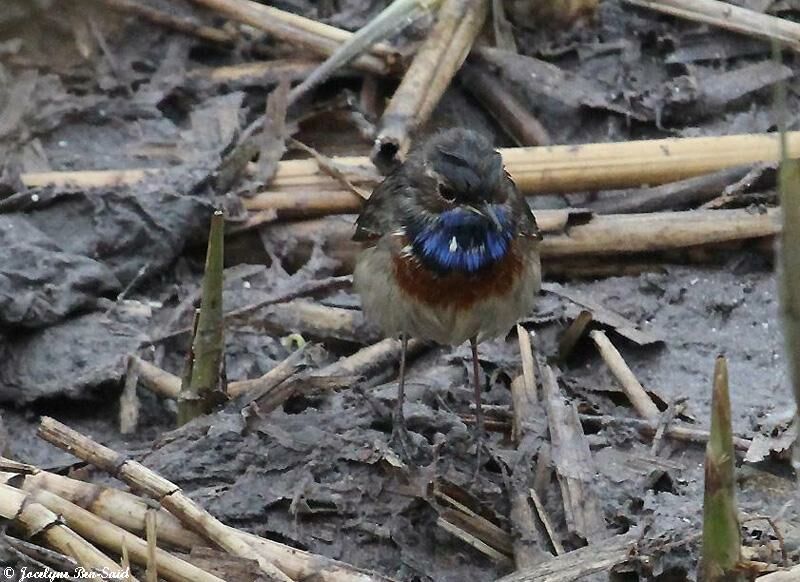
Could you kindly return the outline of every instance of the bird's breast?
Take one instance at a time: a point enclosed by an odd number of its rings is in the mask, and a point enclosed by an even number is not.
[[[490,264],[475,272],[450,271],[445,273],[429,268],[412,253],[406,252],[395,253],[393,257],[393,271],[396,283],[402,292],[412,299],[430,307],[453,308],[457,310],[469,310],[481,301],[500,298],[513,293],[524,270],[525,262],[524,252],[518,240],[513,240],[504,256],[499,260]]]

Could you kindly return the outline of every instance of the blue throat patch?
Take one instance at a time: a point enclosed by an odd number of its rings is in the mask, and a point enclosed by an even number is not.
[[[508,252],[513,235],[505,209],[494,205],[495,213],[502,228],[498,229],[495,225],[484,217],[463,209],[458,208],[441,213],[435,222],[411,233],[411,241],[414,252],[423,262],[434,269],[447,272],[451,271],[473,273],[493,264],[504,258]]]

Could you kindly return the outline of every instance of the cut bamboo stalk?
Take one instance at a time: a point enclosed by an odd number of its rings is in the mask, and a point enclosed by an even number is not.
[[[729,30],[769,41],[775,41],[795,51],[800,51],[800,24],[721,1],[709,0],[624,0],[630,4],[690,20],[720,27]]]
[[[399,361],[401,350],[401,341],[394,338],[387,338],[375,344],[361,349],[350,356],[344,357],[314,373],[314,375],[323,377],[328,376],[334,377],[341,376],[357,376],[368,377],[380,370],[385,370],[387,365],[392,365]],[[425,349],[426,343],[416,339],[412,339],[408,342],[407,353],[408,358],[414,357]]]
[[[523,193],[566,192],[628,188],[668,183],[728,168],[762,162],[778,162],[781,158],[779,133],[767,133],[711,137],[679,138],[591,144],[499,149],[509,172]],[[127,170],[78,171],[22,173],[21,180],[27,187],[60,186],[73,186],[85,188],[99,188],[134,184],[162,170],[140,168]],[[338,182],[326,174],[313,159],[281,161],[269,190],[276,191],[293,187],[322,191],[341,190]],[[364,171],[377,175],[367,157],[333,157],[332,162],[343,168],[354,167],[354,172],[345,172],[349,181],[356,185],[374,185],[378,178],[365,178]],[[787,132],[787,156],[800,158],[800,132]]]
[[[142,499],[127,492],[88,483],[45,471],[36,469],[35,473],[24,476],[21,484],[17,480],[20,474],[10,473],[0,473],[0,482],[8,483],[13,477],[15,485],[28,492],[44,489],[53,493],[128,531],[143,536],[145,532],[144,516],[147,506]],[[158,512],[157,521],[159,539],[174,547],[187,551],[208,544],[202,537],[187,529],[171,514],[162,509]]]
[[[151,496],[195,531],[213,541],[228,552],[243,558],[254,560],[265,573],[282,582],[294,582],[291,578],[262,556],[240,537],[232,534],[224,524],[209,514],[182,492],[178,486],[161,477],[137,462],[129,459],[77,432],[49,417],[43,417],[38,432],[39,436],[51,443],[106,471]]]
[[[732,438],[731,413],[726,359],[722,355],[716,359],[713,386],[710,437],[706,449],[702,559],[700,567],[703,582],[742,582],[745,578],[739,568],[741,557],[741,535],[737,512],[735,489],[735,461]]]
[[[400,85],[387,106],[380,121],[372,157],[378,167],[390,168],[398,157],[403,157],[408,150],[411,134],[427,120],[465,59],[486,18],[488,4],[487,0],[445,0],[439,11],[437,22],[416,54]]]
[[[570,227],[566,235],[546,236],[540,246],[545,273],[555,267],[568,274],[566,258],[574,258],[578,268],[590,273],[619,274],[627,270],[625,254],[668,250],[770,237],[779,231],[779,213],[773,209],[764,214],[753,214],[745,209],[707,211],[703,210],[639,215],[617,215],[595,216],[587,223]],[[361,245],[352,241],[353,218],[348,216],[333,216],[324,218],[274,225],[262,235],[267,247],[279,252],[284,249],[287,241],[292,240],[292,249],[281,257],[290,265],[303,265],[308,259],[315,244],[322,244],[327,255],[337,261],[342,272],[352,269]],[[640,272],[648,267],[655,268],[663,264],[663,260],[650,257],[645,262],[632,265],[631,271]],[[598,256],[610,262],[612,267],[600,270]]]
[[[193,0],[197,3],[216,11],[233,20],[252,26],[288,43],[292,43],[322,55],[332,55],[342,43],[352,37],[352,33],[297,15],[249,0]],[[363,55],[354,61],[354,66],[377,74],[387,74],[391,71],[388,63],[397,61],[397,53],[385,44],[377,44],[370,48],[370,54]]]
[[[222,529],[215,533],[239,539],[257,551],[264,560],[273,561],[292,578],[297,580],[314,579],[320,582],[393,582],[387,578],[320,555],[307,552],[222,525]],[[117,476],[127,475],[133,486],[140,481],[137,469],[123,471],[124,466],[131,463],[149,473],[148,479],[143,484],[152,489],[151,485],[160,490],[167,482],[132,460],[114,465],[112,460],[117,454],[52,419],[44,417],[40,429],[42,438]],[[113,489],[94,486],[70,479],[72,488],[56,483],[63,488],[71,490],[78,500],[95,499],[91,510],[111,522],[134,531],[144,532],[145,516],[149,506],[145,501],[131,494]],[[193,532],[184,529],[185,536],[179,535],[176,530],[170,530],[169,541],[187,549],[204,543],[187,541],[186,536],[198,536]],[[166,531],[178,521],[171,513],[159,511],[159,539],[167,539]],[[118,513],[116,503],[119,499],[125,502],[125,514]],[[49,480],[40,483],[49,490],[53,481]],[[208,516],[209,525],[216,529],[214,517]],[[171,510],[170,504],[162,501],[162,506]],[[103,499],[107,502],[101,505],[96,504]],[[52,435],[54,442],[44,435]],[[139,489],[148,492],[143,486]]]
[[[688,138],[673,138],[624,142],[500,149],[505,165],[520,190],[527,194],[543,192],[566,192],[635,187],[667,183],[732,167],[763,162],[776,162],[781,159],[779,133],[768,133]],[[335,190],[335,181],[323,174],[313,160],[282,161],[271,185],[272,190],[292,185],[318,188],[328,183]],[[788,155],[800,157],[800,132],[787,132]],[[368,160],[360,157],[332,158],[343,166],[368,166]],[[351,181],[359,184],[359,176],[352,176]]]
[[[41,537],[51,547],[65,555],[74,558],[78,564],[89,572],[106,571],[121,577],[120,566],[63,523],[58,515],[40,503],[31,501],[28,494],[8,485],[0,484],[0,516],[17,523],[22,529],[26,538]],[[126,579],[136,581],[129,574]]]
[[[622,356],[603,331],[593,330],[589,335],[596,345],[603,359],[619,382],[624,392],[633,406],[642,418],[652,421],[657,421],[660,415],[660,411],[630,369]]]
[[[259,378],[232,382],[228,385],[227,394],[232,398],[253,390],[267,390],[286,380],[301,366],[302,352],[299,350],[292,353],[283,361]],[[164,397],[175,399],[179,397],[181,379],[177,376],[166,371],[136,356],[131,356],[139,376],[139,380],[150,390]]]
[[[42,505],[62,517],[68,527],[78,534],[100,546],[108,548],[121,555],[124,547],[133,561],[141,566],[148,566],[151,557],[147,542],[122,528],[99,517],[71,502],[45,489],[37,489],[29,493],[29,499]],[[159,575],[176,582],[222,582],[221,579],[187,562],[176,557],[161,549],[155,549],[153,562],[157,565]]]
[[[602,255],[658,251],[772,236],[780,231],[778,210],[771,209],[762,214],[753,214],[745,210],[712,211],[706,210],[641,214],[597,216],[586,224],[573,227],[566,234],[548,237],[540,244],[542,258],[582,255]]]
[[[181,383],[180,377],[170,373],[136,356],[134,354],[131,358],[131,364],[138,376],[139,381],[146,387],[158,395],[170,398],[175,399],[179,396]],[[129,367],[129,373],[132,371]]]

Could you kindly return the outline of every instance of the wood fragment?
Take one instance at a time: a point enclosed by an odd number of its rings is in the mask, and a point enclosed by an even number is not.
[[[219,578],[204,571],[188,562],[178,558],[161,549],[156,548],[140,538],[45,489],[29,490],[29,497],[63,518],[68,526],[77,533],[103,547],[109,548],[121,554],[124,547],[135,563],[141,566],[157,565],[159,574],[168,580],[178,582],[222,582]],[[151,509],[147,514],[152,516],[153,528],[157,529],[157,512]]]
[[[271,305],[290,301],[297,298],[322,292],[334,291],[349,286],[352,282],[352,276],[343,276],[329,277],[325,279],[306,281],[289,290],[278,292],[273,295],[252,304],[232,310],[224,314],[226,322],[247,316],[258,310]],[[149,344],[155,344],[181,336],[191,332],[193,328],[188,327],[168,332],[151,339]]]
[[[756,579],[760,582],[797,582],[800,578],[800,565],[788,569],[770,573]]]
[[[278,364],[259,378],[229,383],[228,395],[233,398],[247,394],[241,404],[246,404],[259,398],[289,378],[305,366],[306,354],[310,345],[306,345],[294,351]]]
[[[170,373],[134,355],[130,357],[131,364],[128,374],[135,373],[135,377],[148,389],[161,396],[175,399],[179,396],[181,381],[180,377]]]
[[[555,373],[549,365],[544,365],[541,370],[544,402],[550,431],[552,456],[560,486],[568,529],[591,544],[595,543],[607,536],[604,519],[597,499],[593,493],[592,485],[596,472],[593,459],[575,407],[564,403],[560,394]]]
[[[363,201],[369,197],[369,193],[353,184],[348,178],[344,170],[341,168],[330,158],[321,154],[314,149],[293,138],[289,140],[292,146],[297,148],[312,156],[318,164],[321,170],[325,172],[337,181],[350,192],[360,197]]]
[[[298,580],[316,578],[323,582],[392,582],[388,579],[373,572],[361,570],[347,564],[240,531],[225,525],[217,531],[217,521],[208,515],[209,527],[214,528],[214,534],[229,539],[236,539],[256,550],[261,558],[259,565],[265,560],[273,561],[292,578]],[[136,483],[141,483],[156,494],[173,488],[164,485],[171,485],[139,464],[129,460],[120,463],[120,456],[52,419],[44,417],[40,429],[40,436],[104,470],[112,469],[111,473],[128,480],[130,485],[137,487]],[[94,512],[104,509],[103,517],[114,524],[118,521],[129,524],[138,531],[144,532],[145,513],[149,507],[147,502],[129,493],[70,480],[72,487],[68,487],[78,499],[86,499],[87,493],[91,499],[105,499],[106,505],[91,507]],[[172,514],[163,512],[171,518],[163,520],[159,519],[159,538],[165,539],[165,527],[176,521]],[[126,500],[126,510],[122,516],[117,510],[118,500]],[[188,549],[203,543],[180,541],[180,546]],[[185,539],[173,531],[169,536],[176,541]],[[170,498],[166,503],[162,500],[161,506],[172,511]],[[184,530],[184,535],[197,536],[194,532]],[[66,477],[61,477],[62,487]],[[139,477],[147,477],[145,482]],[[278,580],[286,579],[279,575]],[[48,480],[48,489],[52,480]],[[180,492],[175,486],[174,492]]]
[[[193,1],[232,19],[268,33],[278,39],[310,50],[318,54],[329,55],[348,39],[352,37],[352,33],[297,15],[249,0],[193,0]],[[391,70],[387,61],[394,61],[396,53],[384,44],[371,47],[370,54],[363,55],[353,62],[355,67],[379,74],[386,74]]]
[[[779,231],[779,211],[771,208],[764,214],[754,213],[744,209],[705,211],[696,210],[679,213],[658,213],[638,215],[618,215],[596,216],[587,223],[568,227],[568,234],[546,235],[540,247],[545,273],[580,274],[584,276],[639,273],[663,268],[663,263],[653,259],[651,254],[708,245],[721,248],[728,244],[772,237]],[[261,237],[275,254],[287,247],[287,241],[293,241],[290,250],[282,257],[289,265],[300,266],[308,260],[315,245],[321,245],[327,255],[338,263],[340,272],[351,272],[362,245],[352,241],[353,216],[343,215],[272,225]],[[706,262],[714,256],[700,256],[692,259],[696,262]],[[687,260],[686,257],[672,255],[671,260]],[[647,253],[646,259],[638,257]]]
[[[411,134],[426,122],[469,52],[485,20],[488,7],[488,0],[444,0],[438,14],[437,21],[418,50],[402,81],[386,108],[380,121],[372,159],[379,168],[388,169],[404,156],[409,147]]]
[[[561,542],[556,534],[555,529],[540,498],[534,488],[529,489],[529,494],[536,510],[537,514],[547,533],[556,555],[560,555],[565,553],[565,550]]]
[[[511,557],[513,550],[511,537],[506,531],[462,506],[458,508],[443,508],[439,512],[442,519],[464,531],[501,553],[506,557]]]
[[[669,403],[668,407],[660,416],[657,425],[650,452],[652,456],[656,457],[662,454],[663,442],[663,438],[674,419],[678,415],[685,409],[685,405],[681,402],[673,402]],[[669,456],[670,447],[668,447],[663,456]]]
[[[619,382],[624,392],[635,409],[641,417],[652,422],[656,422],[660,415],[659,409],[638,381],[620,353],[608,338],[605,333],[599,330],[592,330],[590,335],[602,357],[615,377]]]
[[[800,411],[800,359],[796,356],[800,351],[800,161],[784,145],[779,174],[779,185],[781,205],[783,209],[780,253],[779,256],[782,267],[780,279],[780,293],[781,312],[785,338],[785,347],[788,358],[793,390],[798,411]],[[795,425],[800,433],[800,413],[796,413]],[[784,132],[784,143],[788,141],[788,134]],[[800,449],[795,443],[795,452]],[[784,96],[784,109],[786,109]]]
[[[546,129],[538,119],[531,113],[530,108],[525,106],[497,79],[486,70],[483,65],[466,63],[459,72],[459,80],[466,90],[482,104],[486,112],[492,116],[500,126],[514,141],[518,146],[545,146],[553,143]],[[495,0],[495,5],[503,5],[499,0]]]
[[[58,515],[39,503],[31,501],[27,493],[6,485],[0,484],[0,517],[15,522],[21,529],[26,537],[31,538],[39,536],[51,547],[64,555],[74,558],[80,566],[89,571],[104,571],[119,574],[120,566],[64,524]],[[129,576],[128,580],[136,580],[133,576]]]
[[[139,400],[137,395],[136,388],[138,381],[138,370],[135,362],[136,356],[130,355],[128,362],[123,389],[119,401],[119,429],[121,434],[130,434],[135,431],[138,423],[139,413]]]
[[[29,564],[52,576],[55,580],[58,572],[73,572],[79,565],[75,560],[59,552],[44,547],[9,535],[3,531],[0,535],[0,543],[4,544],[5,548],[18,558],[20,565]],[[65,578],[70,582],[80,582],[76,577]]]
[[[401,346],[400,339],[388,338],[375,344],[368,346],[321,369],[314,375],[331,377],[342,376],[357,376],[368,377],[378,370],[384,369],[388,365],[392,365],[399,361]],[[426,343],[416,339],[412,339],[408,342],[407,355],[408,359],[414,357],[426,348]]]
[[[268,87],[273,84],[277,84],[281,79],[287,79],[292,82],[302,79],[319,63],[308,58],[297,57],[264,61],[260,61],[241,63],[216,67],[198,67],[190,69],[187,73],[187,80],[193,84],[223,84],[236,86],[241,85],[256,84]]]
[[[290,102],[294,102],[314,87],[326,80],[333,72],[347,64],[368,50],[371,45],[399,32],[423,16],[429,14],[437,8],[441,0],[394,0],[377,15],[357,31],[332,54],[300,84],[293,89],[289,97]]]
[[[541,244],[542,257],[556,257],[581,254],[602,255],[618,253],[650,252],[754,238],[773,236],[780,231],[779,214],[776,209],[770,209],[762,214],[754,214],[740,210],[715,211],[697,210],[684,212],[598,216],[586,224],[570,229],[567,234],[548,237]]]
[[[658,337],[640,329],[638,325],[616,312],[605,307],[590,297],[560,285],[547,283],[542,286],[544,291],[561,296],[590,312],[592,319],[598,323],[609,326],[615,329],[616,333],[641,346],[651,345],[663,341]]]
[[[668,183],[733,167],[780,160],[780,141],[777,133],[663,139],[621,142],[500,149],[509,172],[520,190],[526,194],[616,189]],[[164,170],[141,168],[126,170],[43,172],[22,173],[20,178],[27,187],[58,186],[73,186],[85,188],[110,187],[136,183],[150,176],[160,174]],[[314,159],[281,161],[271,187],[272,191],[292,186],[313,190],[339,190],[336,181],[322,171]],[[352,166],[375,171],[367,157],[333,157],[332,161],[341,167]],[[800,132],[787,132],[787,156],[800,158]],[[372,188],[378,179],[366,183],[360,176],[362,169],[356,175],[346,174],[352,183]]]
[[[0,482],[9,483],[30,493],[40,490],[46,490],[80,507],[101,518],[141,537],[145,536],[145,513],[149,506],[140,498],[128,492],[100,486],[38,469],[34,467],[32,474],[24,474],[24,478],[20,479],[20,474],[10,472],[0,473]],[[159,538],[168,545],[187,551],[196,546],[201,546],[208,543],[200,536],[188,530],[171,514],[161,508],[157,516]],[[8,459],[3,459],[3,466],[8,463]]]
[[[509,561],[507,557],[479,539],[442,517],[439,517],[436,522],[439,527],[466,543],[496,562],[503,566],[508,565]]]
[[[653,423],[647,420],[631,418],[622,418],[605,415],[589,415],[583,414],[580,416],[582,423],[596,425],[618,424],[635,427],[642,434],[646,436],[654,436],[657,430]],[[679,441],[705,445],[708,441],[710,434],[708,430],[694,428],[683,425],[671,424],[666,429],[666,436]],[[733,440],[735,449],[740,457],[744,457],[754,441],[746,438],[734,436]]]
[[[147,512],[145,517],[146,537],[146,576],[147,582],[158,582],[157,542],[157,523],[156,519],[157,513],[154,508],[150,508]]]
[[[518,324],[516,328],[522,363],[523,374],[512,381],[511,388],[513,406],[514,436],[517,454],[509,481],[510,517],[513,527],[514,564],[517,570],[525,569],[533,566],[548,557],[544,549],[546,542],[539,530],[530,502],[528,493],[532,479],[532,458],[544,429],[535,422],[542,417],[542,410],[538,399],[533,345],[528,330]]]
[[[506,16],[505,3],[501,0],[492,0],[491,12],[493,19],[493,28],[495,44],[500,49],[516,52],[517,50],[516,40],[514,36],[513,26]]]
[[[641,213],[668,210],[682,210],[702,204],[716,198],[726,187],[747,175],[751,169],[750,165],[741,167],[728,168],[711,173],[653,187],[647,187],[630,191],[617,192],[601,198],[590,206],[592,210],[601,214]]]
[[[496,70],[501,78],[517,86],[527,94],[561,106],[576,109],[583,107],[604,109],[643,121],[649,120],[648,116],[636,112],[625,102],[619,99],[613,100],[609,97],[613,92],[598,81],[567,71],[552,63],[522,54],[483,46],[473,50],[473,57],[475,61],[492,70]]]
[[[286,141],[289,137],[287,129],[286,117],[289,103],[288,98],[290,84],[288,78],[283,78],[268,96],[266,102],[266,112],[264,118],[264,128],[262,133],[258,163],[258,179],[263,183],[268,184],[273,178],[278,167],[278,163],[286,151]]]
[[[470,532],[478,538],[507,556],[511,556],[513,551],[511,537],[507,532],[485,517],[472,510],[467,504],[470,500],[467,493],[453,484],[437,480],[433,485],[433,494],[436,500],[446,507],[436,506],[440,514],[447,520]],[[463,503],[445,492],[444,487],[452,494],[461,493]]]
[[[293,582],[291,578],[252,548],[249,544],[231,533],[221,522],[209,514],[182,492],[178,486],[159,476],[137,462],[126,458],[112,450],[97,443],[53,419],[48,417],[43,417],[38,432],[39,436],[51,443],[97,466],[151,496],[193,529],[232,554],[257,561],[262,571],[282,582]]]
[[[167,27],[185,34],[198,37],[203,40],[224,45],[233,45],[237,40],[235,36],[224,30],[204,25],[189,17],[181,17],[174,14],[156,9],[143,3],[132,0],[98,0],[113,9],[133,14],[162,26]]]
[[[562,334],[558,343],[558,361],[562,363],[568,360],[578,342],[584,335],[589,325],[593,319],[593,315],[591,311],[583,309],[579,313],[573,320],[568,327]]]
[[[761,13],[726,2],[715,0],[624,0],[629,4],[657,11],[697,22],[714,25],[725,29],[770,41],[774,41],[795,51],[800,51],[800,24],[792,21]]]
[[[589,546],[572,551],[550,559],[524,571],[512,573],[499,579],[495,582],[572,582],[594,573],[608,571],[613,567],[632,559],[636,555],[637,537],[635,532],[616,536],[603,540]]]

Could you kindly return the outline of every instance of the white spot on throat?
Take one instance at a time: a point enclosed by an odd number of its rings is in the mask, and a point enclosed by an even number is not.
[[[451,253],[455,253],[458,249],[458,242],[455,236],[454,235],[451,239],[449,246],[449,250]]]

